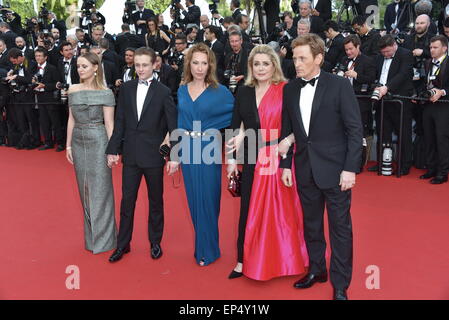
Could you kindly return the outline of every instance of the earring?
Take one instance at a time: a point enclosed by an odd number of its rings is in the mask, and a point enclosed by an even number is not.
[[[97,76],[97,72],[96,73],[95,71],[94,76]]]

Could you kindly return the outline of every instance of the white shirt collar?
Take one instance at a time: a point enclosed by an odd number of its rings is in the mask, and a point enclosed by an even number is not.
[[[44,69],[46,67],[47,63],[47,61],[45,61],[44,64],[40,65],[37,65],[41,68]]]

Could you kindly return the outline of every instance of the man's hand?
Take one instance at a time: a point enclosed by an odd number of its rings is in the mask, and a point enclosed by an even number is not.
[[[177,4],[176,2],[176,7],[181,10],[184,11],[185,9],[183,5],[179,2]]]
[[[357,77],[357,72],[356,72],[353,70],[349,70],[347,71],[346,71],[344,75],[345,75],[345,77],[353,78],[356,79]]]
[[[35,91],[45,88],[45,84],[41,83],[37,83],[39,84],[36,86],[34,90],[37,90]]]
[[[139,20],[135,23],[138,25],[144,24],[147,22],[144,20]]]
[[[320,12],[315,9],[312,9],[311,13],[313,14],[311,15],[318,16],[320,15]]]
[[[177,170],[178,172],[179,162],[173,161],[168,161],[166,171],[167,171],[169,176],[173,175]]]
[[[237,82],[242,81],[240,80],[244,79],[244,75],[239,75],[241,76],[233,76],[233,80],[235,80]]]
[[[115,83],[115,86],[118,87],[122,84],[122,80],[121,79],[117,79]]]
[[[292,187],[293,184],[292,173],[291,169],[288,169],[284,168],[282,172],[282,177],[281,179],[285,186],[288,187]]]
[[[384,86],[380,87],[375,89],[378,90],[380,94],[380,98],[381,98],[387,94],[388,92],[388,87]]]
[[[111,168],[115,166],[116,165],[118,165],[119,159],[120,158],[119,155],[107,155],[107,164],[109,168]]]
[[[178,66],[176,64],[172,64],[171,66],[176,72],[178,70]]]
[[[411,52],[413,52],[413,56],[421,56],[423,53],[423,49],[415,49]]]
[[[444,91],[439,89],[434,88],[433,90],[435,90],[436,94],[432,96],[429,100],[433,103],[440,99],[443,95]]]
[[[345,191],[349,190],[354,187],[356,180],[356,174],[352,172],[344,171],[343,170],[340,176],[340,181],[339,185],[341,186],[341,191]]]

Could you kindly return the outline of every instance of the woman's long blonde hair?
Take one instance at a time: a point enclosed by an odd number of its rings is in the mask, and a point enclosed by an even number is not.
[[[276,53],[273,48],[267,45],[259,45],[254,47],[250,53],[248,60],[247,76],[245,81],[245,85],[252,87],[257,86],[257,79],[254,78],[253,73],[253,63],[255,55],[260,54],[264,54],[270,57],[270,59],[275,69],[271,81],[272,83],[277,84],[286,80],[283,74],[279,57]]]
[[[95,77],[94,78],[93,85],[95,89],[102,90],[107,89],[107,88],[104,83],[104,74],[102,64],[100,59],[97,54],[90,52],[89,52],[80,56],[80,57],[85,59],[93,65],[94,65],[98,66]],[[83,83],[83,80],[80,79],[80,82]]]
[[[208,70],[205,79],[205,83],[210,86],[214,88],[218,88],[218,82],[216,74],[216,58],[214,53],[205,43],[199,43],[189,48],[187,53],[185,57],[184,66],[184,76],[183,80],[180,84],[187,84],[193,80],[193,76],[192,76],[190,64],[192,60],[194,53],[199,52],[203,53],[207,55],[208,63]]]

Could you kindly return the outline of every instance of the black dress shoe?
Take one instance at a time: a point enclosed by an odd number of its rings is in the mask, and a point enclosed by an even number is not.
[[[368,168],[367,171],[372,172],[378,172],[379,167],[378,167],[377,163],[376,165],[374,165]]]
[[[48,150],[48,149],[52,149],[53,147],[54,146],[47,144],[45,144],[37,150],[41,151]]]
[[[18,144],[18,145],[14,147],[18,150],[22,150],[26,148],[27,147],[21,144]]]
[[[4,139],[2,138],[0,138],[0,146],[6,146],[6,143]]]
[[[238,278],[244,275],[243,274],[242,272],[238,272],[234,270],[231,270],[233,271],[229,274],[228,279],[233,279]]]
[[[112,262],[116,262],[122,259],[123,255],[130,252],[130,246],[128,245],[127,247],[123,248],[117,248],[114,252],[109,259],[109,262],[114,263]]]
[[[410,171],[410,167],[403,167],[405,168],[401,168],[400,175],[403,176],[408,175]]]
[[[66,147],[63,145],[58,145],[56,149],[56,152],[60,152],[64,151]]]
[[[158,244],[152,244],[151,247],[151,257],[154,259],[158,259],[162,256],[163,252],[160,245]]]
[[[334,293],[333,300],[348,300],[348,299],[347,295],[346,290],[340,290],[334,289]]]
[[[428,179],[432,178],[436,176],[436,172],[432,171],[429,171],[419,177],[419,179]]]
[[[438,175],[429,182],[432,184],[440,184],[444,183],[448,181],[448,176],[446,175],[444,176]]]
[[[294,287],[298,289],[302,289],[309,288],[317,282],[318,282],[322,283],[327,281],[328,277],[327,273],[321,274],[322,275],[317,275],[309,273],[305,277],[294,283]]]

